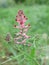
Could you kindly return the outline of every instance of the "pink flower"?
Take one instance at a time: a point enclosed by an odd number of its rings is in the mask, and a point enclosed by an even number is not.
[[[20,25],[23,29],[25,25],[25,23],[27,19],[22,10],[19,10],[18,13],[17,17],[16,15],[16,20]]]

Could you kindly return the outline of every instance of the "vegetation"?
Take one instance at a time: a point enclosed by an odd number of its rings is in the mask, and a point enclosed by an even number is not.
[[[10,6],[15,6],[13,5],[20,4],[29,5],[33,5],[38,4],[43,5],[41,4],[49,5],[49,0],[3,0],[5,1],[1,0],[0,1],[0,7],[2,7],[6,8]]]
[[[21,3],[25,2],[27,5],[39,4],[49,4],[49,0],[15,0],[16,3],[20,2]]]
[[[44,5],[38,6],[29,6],[19,5],[21,6],[17,6],[12,8],[7,8],[3,9],[5,8],[0,8],[0,65],[45,65],[43,64],[48,65],[49,65],[48,60],[49,62],[49,51],[48,53],[49,49],[48,50],[49,46],[49,6]],[[27,35],[31,36],[31,38],[25,42],[27,43],[26,44],[30,43],[33,45],[31,46],[27,46],[15,44],[13,40],[14,34],[15,32],[16,34],[19,30],[14,28],[15,23],[17,26],[17,23],[15,21],[16,15],[18,11],[18,10],[22,9],[27,17],[28,17],[28,21],[26,22],[26,26],[29,22],[31,26],[31,27],[28,32]],[[7,33],[10,33],[11,35],[11,40],[12,41],[8,42],[5,40],[6,38]]]

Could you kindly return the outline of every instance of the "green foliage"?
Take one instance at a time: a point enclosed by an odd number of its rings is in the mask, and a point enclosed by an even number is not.
[[[35,4],[35,0],[26,0],[25,3],[27,5],[31,5]]]
[[[49,4],[49,0],[26,0],[25,4],[26,3],[28,5],[39,4]]]
[[[48,4],[49,2],[49,0],[36,0],[36,3],[39,4]]]
[[[16,3],[23,3],[24,1],[25,5],[29,5],[38,4],[49,4],[49,0],[15,0]]]
[[[21,3],[25,2],[25,0],[15,0],[16,3]]]
[[[23,6],[19,5],[21,6],[17,5],[19,6],[12,8],[7,8],[3,9],[5,8],[0,8],[0,65],[43,65],[44,60],[42,59],[41,61],[41,58],[45,56],[49,56],[49,6],[44,5],[40,6],[41,5],[37,6],[32,6],[28,7],[30,6],[25,7],[27,6]],[[31,38],[27,41],[26,45],[27,43],[31,43],[33,45],[31,47],[20,45],[15,44],[12,39],[11,42],[13,43],[7,43],[5,40],[6,35],[9,31],[10,32],[13,39],[14,33],[18,32],[18,30],[16,29],[14,29],[14,24],[18,25],[17,24],[15,21],[15,18],[17,13],[19,9],[25,10],[24,11],[25,13],[28,18],[28,22],[27,20],[26,24],[30,23],[31,27],[29,30],[29,32],[27,33],[30,37],[31,34]],[[47,61],[46,62],[47,64],[45,65],[49,65],[49,62],[48,64],[49,61]]]
[[[1,0],[0,1],[0,7],[4,7],[5,8],[10,6],[14,6],[16,4],[23,4],[28,5],[41,4],[49,4],[49,0],[3,0],[5,1]]]

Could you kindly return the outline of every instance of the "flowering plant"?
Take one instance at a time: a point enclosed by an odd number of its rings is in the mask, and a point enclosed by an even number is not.
[[[30,38],[31,37],[27,35],[27,32],[30,27],[30,24],[26,25],[25,24],[26,20],[28,19],[24,14],[22,10],[19,10],[17,16],[16,17],[16,21],[18,24],[18,26],[14,25],[14,28],[18,28],[19,29],[19,33],[16,33],[14,38],[14,42],[17,44],[21,44],[26,45],[26,40]],[[6,40],[9,44],[11,37],[10,33],[9,32],[6,37]],[[30,46],[30,44],[27,45]]]
[[[29,37],[30,39],[30,36],[26,35],[27,32],[30,27],[30,24],[26,25],[25,24],[25,23],[28,18],[27,19],[22,10],[19,10],[17,16],[16,17],[16,21],[18,24],[18,26],[14,25],[14,27],[19,29],[20,30],[18,34],[17,32],[16,35],[14,39],[14,42],[18,44],[21,44],[26,45],[26,41]]]

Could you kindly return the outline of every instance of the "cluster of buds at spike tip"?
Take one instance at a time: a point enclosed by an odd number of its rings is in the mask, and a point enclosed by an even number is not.
[[[17,15],[16,18],[16,22],[18,22],[21,27],[24,28],[25,24],[25,23],[28,18],[27,19],[22,10],[19,10]]]
[[[25,24],[26,20],[28,19],[24,14],[22,10],[19,10],[17,16],[16,17],[16,21],[18,24],[18,26],[14,25],[14,27],[19,29],[20,30],[18,34],[17,32],[16,35],[14,39],[14,42],[18,44],[24,44],[25,45],[26,44],[26,40],[31,37],[25,34],[27,33],[27,32],[30,27],[30,24],[26,25]]]

